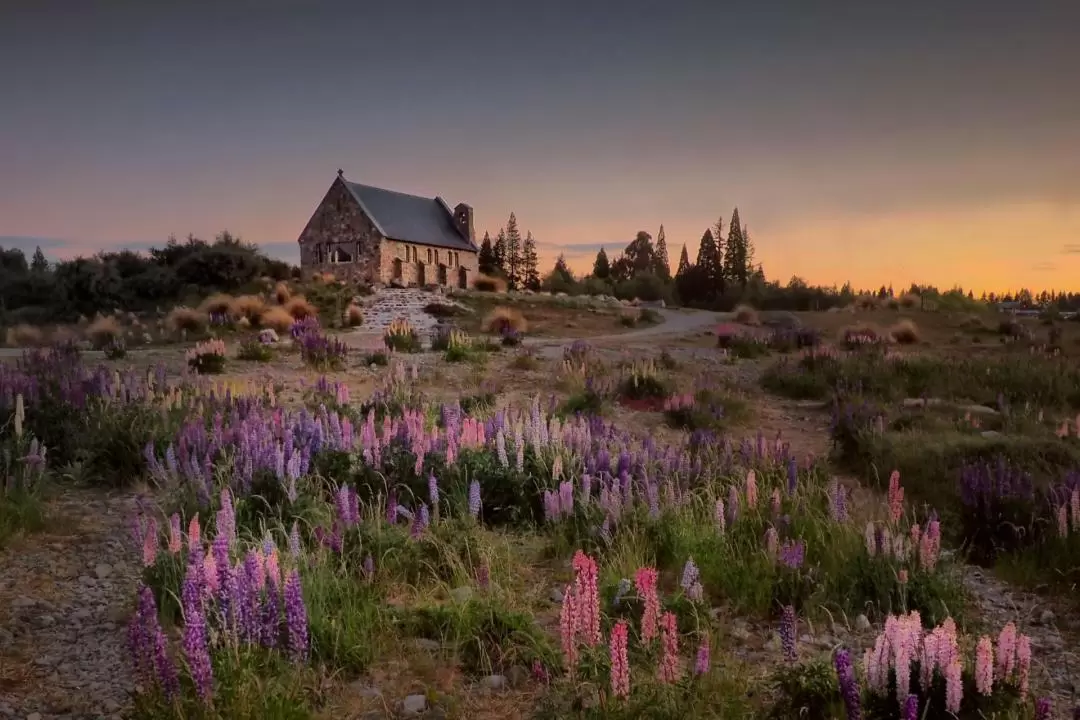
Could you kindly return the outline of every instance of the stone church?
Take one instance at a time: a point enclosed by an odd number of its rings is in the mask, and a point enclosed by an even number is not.
[[[347,181],[340,171],[298,238],[302,271],[307,275],[319,272],[333,273],[336,277],[375,285],[412,286],[436,285],[466,288],[477,274],[479,249],[476,245],[472,206],[462,203],[451,209],[441,197],[427,198]]]

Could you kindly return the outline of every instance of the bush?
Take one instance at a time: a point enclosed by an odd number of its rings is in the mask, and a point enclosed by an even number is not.
[[[195,333],[204,331],[209,323],[209,318],[206,312],[186,307],[181,306],[171,309],[165,321],[167,329],[175,333],[182,332]]]
[[[760,326],[760,320],[757,312],[753,307],[743,304],[739,304],[734,311],[735,321],[741,324],[753,326]]]
[[[199,310],[210,316],[221,315],[228,315],[235,299],[231,295],[224,293],[218,293],[205,298],[199,306]]]
[[[273,351],[269,344],[264,343],[257,339],[245,341],[241,344],[237,353],[237,359],[245,361],[268,362],[273,359]]]
[[[104,349],[110,342],[122,337],[122,329],[119,323],[115,317],[107,316],[98,316],[88,327],[85,332],[87,338],[95,349]]]
[[[360,306],[353,304],[349,304],[346,309],[344,319],[346,325],[350,327],[355,327],[360,326],[363,322],[364,317],[362,308]]]
[[[284,308],[292,318],[297,320],[309,317],[318,317],[319,313],[317,307],[310,302],[303,296],[297,295],[285,303]]]
[[[507,284],[504,279],[496,276],[491,276],[480,274],[473,281],[473,286],[476,291],[498,293],[505,293],[507,290]]]
[[[879,331],[872,326],[864,323],[860,323],[855,325],[844,328],[841,333],[841,342],[846,349],[854,350],[878,346],[882,343],[883,338]]]
[[[283,307],[279,306],[269,308],[260,316],[260,326],[273,329],[279,333],[285,333],[290,331],[294,322],[293,316]]]
[[[463,314],[463,310],[459,306],[443,303],[433,302],[426,305],[423,310],[428,314],[438,318],[446,318],[459,316]]]
[[[384,343],[388,349],[398,352],[414,353],[421,352],[423,348],[418,333],[412,327],[408,320],[403,318],[399,318],[392,321],[387,327],[383,337]]]
[[[201,375],[208,374],[217,374],[224,371],[226,359],[225,345],[222,340],[207,340],[196,344],[196,346],[188,351],[185,356],[187,364],[192,370]]]
[[[116,338],[108,342],[103,349],[106,359],[114,361],[124,359],[128,353],[123,338]]]
[[[348,353],[348,347],[343,343],[335,338],[328,337],[317,330],[310,330],[301,334],[298,339],[302,360],[309,366],[321,370],[337,370],[344,367]]]
[[[920,341],[920,337],[917,325],[911,319],[904,319],[892,325],[889,329],[889,337],[895,342],[899,344],[915,344]]]
[[[631,365],[619,386],[620,394],[625,398],[633,400],[658,400],[667,397],[670,393],[667,382],[660,375],[656,364],[650,360],[636,361]]]
[[[910,292],[902,295],[899,299],[899,306],[907,309],[912,309],[921,306],[922,298],[918,295]]]
[[[274,300],[280,305],[286,304],[292,296],[288,285],[284,282],[278,282],[274,289]]]
[[[6,344],[13,347],[42,347],[45,343],[44,333],[39,328],[25,324],[21,324],[12,328],[8,328],[5,339]]]
[[[365,354],[363,361],[365,365],[387,366],[389,363],[389,353],[385,351],[376,351]]]
[[[525,332],[527,328],[527,322],[521,312],[516,309],[505,306],[497,306],[484,319],[482,326],[483,331],[489,333],[503,335],[510,331],[521,333]]]
[[[256,295],[243,295],[233,299],[229,307],[229,313],[231,318],[235,321],[240,321],[245,320],[252,325],[257,325],[266,309],[266,305],[263,299]]]

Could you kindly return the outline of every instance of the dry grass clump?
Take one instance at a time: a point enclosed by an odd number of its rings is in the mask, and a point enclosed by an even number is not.
[[[287,333],[291,328],[294,321],[293,317],[285,307],[281,306],[273,306],[264,311],[260,318],[260,326],[266,328],[271,328],[280,333]]]
[[[922,300],[920,296],[909,292],[902,295],[899,299],[900,306],[907,309],[915,308],[920,306]]]
[[[741,324],[755,326],[760,325],[760,320],[757,311],[751,306],[745,304],[741,304],[735,307],[734,313],[735,321]]]
[[[256,324],[266,308],[266,304],[262,297],[255,295],[243,295],[233,299],[229,307],[229,313],[230,317],[237,321],[246,319],[249,324]]]
[[[50,335],[50,341],[54,344],[64,344],[77,341],[79,336],[74,329],[69,326],[62,325],[54,328]]]
[[[165,320],[166,328],[173,332],[183,331],[194,332],[203,331],[209,322],[208,313],[201,310],[181,306],[177,306],[170,311]]]
[[[363,321],[363,311],[361,307],[355,304],[349,304],[344,313],[344,321],[347,326],[352,327],[356,327],[361,325]]]
[[[318,315],[318,309],[302,295],[297,295],[285,303],[284,307],[291,317],[298,320],[307,317],[313,317]]]
[[[882,333],[875,327],[868,323],[861,322],[843,327],[840,332],[840,338],[843,343],[849,347],[880,342],[883,338]]]
[[[104,347],[114,340],[122,336],[123,331],[119,323],[115,317],[98,315],[90,324],[85,331],[85,336],[95,348],[100,348]]]
[[[226,293],[217,293],[206,298],[200,304],[198,309],[210,315],[219,314],[227,314],[234,300],[232,296]]]
[[[273,292],[276,302],[280,305],[286,304],[292,296],[289,286],[285,282],[281,281],[276,284]]]
[[[527,323],[523,314],[516,309],[504,306],[497,306],[484,319],[482,325],[483,332],[500,334],[512,331],[522,334],[527,328]]]
[[[7,329],[5,337],[5,344],[14,347],[42,347],[45,343],[45,336],[41,329],[37,327],[25,324],[20,324]]]
[[[508,287],[506,282],[503,278],[480,274],[473,280],[473,288],[479,291],[488,292],[505,293]]]
[[[890,326],[888,335],[896,343],[905,345],[918,343],[920,340],[920,334],[917,326],[914,321],[907,319],[903,319]]]
[[[855,308],[858,310],[873,310],[878,308],[880,304],[877,297],[868,294],[858,296],[854,302]]]

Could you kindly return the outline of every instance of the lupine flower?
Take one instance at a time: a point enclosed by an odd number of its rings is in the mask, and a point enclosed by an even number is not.
[[[1015,667],[1017,643],[1017,631],[1014,623],[1010,621],[1002,629],[999,635],[997,645],[997,676],[999,680],[1004,681],[1011,677]]]
[[[612,693],[614,697],[628,698],[630,691],[630,677],[627,653],[628,626],[625,619],[620,619],[612,629],[610,637],[610,676]]]
[[[372,555],[370,553],[365,556],[363,563],[363,572],[367,580],[372,580],[374,576],[374,563]]]
[[[919,696],[914,694],[908,696],[904,708],[903,720],[918,720]]]
[[[1052,712],[1052,701],[1048,698],[1041,698],[1036,701],[1035,708],[1035,720],[1051,720]]]
[[[779,558],[781,563],[787,567],[793,569],[798,569],[803,565],[805,553],[805,544],[801,539],[794,542],[786,539],[779,550]]]
[[[856,676],[849,652],[846,648],[841,648],[835,654],[834,663],[839,681],[840,691],[845,707],[847,720],[862,720],[861,696]]]
[[[571,586],[567,586],[564,590],[560,614],[560,632],[564,663],[571,677],[575,673],[578,657],[576,638],[579,626],[579,619],[576,604],[577,600]]]
[[[154,517],[150,517],[147,522],[143,539],[143,560],[144,566],[149,567],[155,564],[159,545],[158,536],[157,522]]]
[[[632,582],[626,578],[622,578],[617,587],[612,602],[613,607],[618,608],[626,594],[629,592],[632,586]]]
[[[641,621],[641,642],[648,643],[657,636],[657,627],[660,606],[657,591],[658,572],[653,568],[649,567],[642,567],[635,573],[635,585],[638,593],[644,602],[644,609]]]
[[[284,590],[285,613],[290,654],[295,662],[301,662],[307,657],[308,647],[308,628],[307,613],[303,598],[301,582],[296,570],[291,570],[286,579]]]
[[[482,589],[488,588],[490,581],[490,571],[487,564],[481,564],[476,570],[476,581],[478,586]]]
[[[1029,688],[1030,669],[1032,656],[1030,638],[1024,634],[1020,634],[1017,639],[1016,647],[1018,678],[1021,699],[1026,698]]]
[[[945,669],[946,689],[946,699],[945,706],[947,711],[954,714],[959,713],[961,706],[963,697],[962,666],[960,658],[955,655]]]
[[[872,557],[876,556],[877,549],[876,532],[874,523],[871,521],[867,523],[864,535],[865,544],[868,555]]]
[[[748,508],[752,508],[756,507],[758,498],[758,488],[755,470],[751,469],[747,473],[745,480],[745,489],[746,503]]]
[[[478,480],[474,480],[469,484],[468,501],[469,513],[474,518],[478,517],[481,507],[480,486]]]
[[[779,489],[774,489],[771,495],[770,508],[772,516],[775,518],[779,516],[781,511],[781,497]]]
[[[680,585],[684,591],[688,590],[693,584],[697,582],[700,576],[699,570],[692,558],[688,558],[684,566]]]
[[[188,542],[189,552],[196,550],[201,548],[201,531],[198,512],[190,520],[188,528]]]
[[[202,610],[197,604],[184,608],[183,650],[189,673],[199,698],[205,703],[209,701],[212,692],[213,676],[208,644],[206,624]],[[184,583],[194,583],[194,578],[187,578]],[[196,590],[194,593],[184,593],[185,596],[198,595]]]
[[[779,547],[779,538],[778,533],[775,527],[770,526],[765,533],[765,546],[768,557],[776,559]]]
[[[888,489],[888,495],[889,519],[892,524],[896,524],[899,520],[903,511],[904,490],[900,485],[900,473],[895,469],[890,475]]]
[[[984,636],[979,639],[976,650],[975,671],[975,682],[977,691],[984,696],[992,695],[993,681],[993,670],[994,662],[992,640],[988,637]]]
[[[724,533],[726,525],[726,515],[724,501],[718,498],[716,501],[715,508],[714,518],[717,529],[720,534]]]
[[[790,663],[794,663],[797,661],[796,640],[796,616],[794,607],[791,605],[785,605],[782,610],[781,619],[780,632],[781,643],[785,660]]]
[[[710,648],[709,641],[707,636],[703,636],[697,650],[695,661],[694,672],[695,676],[701,676],[708,673],[710,666]]]
[[[658,679],[665,683],[674,683],[679,679],[678,634],[677,621],[675,615],[670,612],[664,612],[660,619],[662,655],[658,669]]]
[[[573,567],[576,573],[574,588],[578,621],[578,631],[584,636],[586,645],[595,646],[601,642],[600,619],[600,604],[598,590],[598,567],[594,560],[579,550],[575,553],[573,560]]]
[[[1067,538],[1068,534],[1068,524],[1067,507],[1063,504],[1057,509],[1057,528],[1059,537],[1063,539]]]

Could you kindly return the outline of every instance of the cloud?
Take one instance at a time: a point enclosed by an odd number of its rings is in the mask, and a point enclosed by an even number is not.
[[[1047,262],[1043,262],[1037,263],[1031,266],[1031,270],[1038,272],[1050,272],[1055,271],[1057,267],[1055,263],[1046,261]]]
[[[1062,254],[1080,254],[1080,243],[1067,243],[1062,246]]]
[[[556,252],[575,253],[596,253],[601,249],[621,251],[627,243],[623,242],[615,243],[589,243],[567,244],[539,243],[539,246],[545,249]]]

